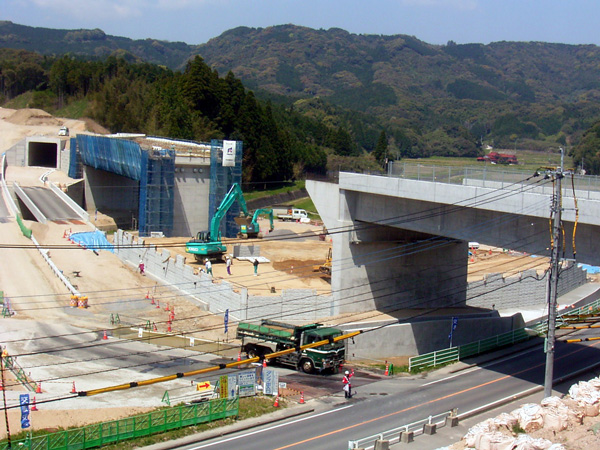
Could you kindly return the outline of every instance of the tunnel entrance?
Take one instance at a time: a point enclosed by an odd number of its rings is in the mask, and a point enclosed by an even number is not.
[[[52,168],[58,168],[58,146],[56,142],[41,142],[31,141],[28,143],[27,160],[27,166],[45,167]]]

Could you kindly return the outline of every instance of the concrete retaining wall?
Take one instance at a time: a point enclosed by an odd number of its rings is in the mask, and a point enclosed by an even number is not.
[[[347,350],[347,358],[351,360],[369,359],[382,360],[392,357],[401,357],[412,356],[448,348],[450,343],[448,338],[452,322],[452,316],[440,317],[433,320],[391,325],[374,331],[361,334],[348,343]],[[520,313],[509,317],[500,317],[496,314],[490,313],[477,316],[460,317],[457,326],[453,333],[452,346],[462,345],[504,333],[524,326],[524,322]],[[341,327],[346,331],[365,330],[364,326],[355,324]]]
[[[505,277],[501,274],[497,273],[486,275],[483,280],[468,283],[466,305],[491,309],[512,309],[521,307],[538,306],[546,304],[547,300],[547,276],[537,275],[536,270],[528,270],[513,276]],[[569,261],[561,270],[559,279],[558,296],[561,296],[586,283],[586,272]]]
[[[210,276],[204,273],[194,274],[194,268],[185,264],[185,258],[180,255],[173,258],[168,250],[157,251],[154,247],[144,246],[144,241],[119,229],[114,238],[115,254],[123,261],[137,268],[140,260],[144,262],[146,272],[151,276],[185,294],[201,308],[216,314],[223,314],[228,308],[231,317],[237,320],[258,320],[267,318],[295,323],[314,322],[320,318],[330,316],[333,308],[331,296],[319,296],[313,289],[283,290],[280,295],[260,296],[249,296],[246,289],[234,290],[233,285],[225,280],[214,282]]]

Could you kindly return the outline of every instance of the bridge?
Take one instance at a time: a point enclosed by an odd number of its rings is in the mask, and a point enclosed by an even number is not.
[[[332,288],[340,312],[352,312],[371,309],[382,311],[404,308],[439,308],[465,305],[469,240],[538,255],[550,255],[551,240],[549,219],[551,202],[554,191],[553,180],[522,171],[492,170],[487,168],[438,167],[415,164],[404,164],[391,169],[387,176],[340,172],[338,184],[308,180],[306,187],[329,232],[333,243]],[[600,182],[597,177],[574,177],[572,183],[570,176],[562,181],[565,258],[593,265],[600,265]],[[343,301],[350,296],[354,301]]]

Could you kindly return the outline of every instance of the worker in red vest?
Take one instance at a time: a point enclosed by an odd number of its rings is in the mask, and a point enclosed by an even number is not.
[[[343,389],[345,394],[345,398],[351,398],[352,396],[351,378],[354,376],[354,368],[351,373],[347,370],[346,370],[342,381],[343,385]]]

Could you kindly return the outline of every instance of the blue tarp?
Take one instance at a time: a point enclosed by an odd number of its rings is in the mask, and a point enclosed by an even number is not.
[[[598,266],[593,266],[586,264],[578,264],[578,267],[582,268],[583,270],[587,271],[588,274],[596,274],[600,273],[600,267]]]
[[[106,250],[114,253],[114,248],[112,244],[107,240],[105,234],[98,230],[92,232],[86,232],[72,233],[69,238],[74,242],[78,244],[87,249],[94,250]]]

